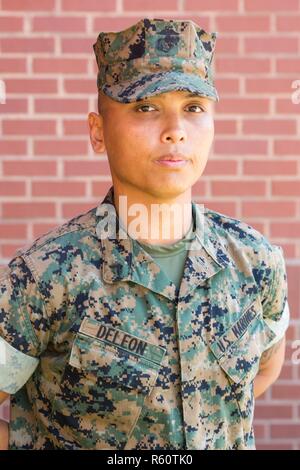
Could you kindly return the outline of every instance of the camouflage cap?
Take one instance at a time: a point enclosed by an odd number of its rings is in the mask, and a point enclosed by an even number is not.
[[[191,20],[172,20],[144,18],[125,30],[117,32],[101,32],[93,46],[99,70],[97,78],[97,88],[116,101],[127,103],[140,100],[147,97],[173,90],[184,90],[219,101],[219,96],[214,86],[211,67],[217,33],[207,33]]]

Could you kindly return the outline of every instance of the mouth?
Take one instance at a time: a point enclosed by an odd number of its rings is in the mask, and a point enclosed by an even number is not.
[[[183,154],[165,154],[167,155],[162,155],[162,156],[155,160],[155,163],[163,167],[174,168],[179,168],[183,167],[187,165],[189,161]]]

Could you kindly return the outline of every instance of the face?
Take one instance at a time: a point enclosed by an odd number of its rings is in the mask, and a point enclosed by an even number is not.
[[[134,103],[119,103],[100,92],[100,114],[89,113],[90,138],[95,153],[107,153],[114,186],[130,191],[132,189],[137,190],[155,198],[163,199],[176,197],[190,189],[203,173],[214,137],[213,101],[207,98],[194,95],[187,91],[173,91],[164,93]],[[177,158],[185,159],[182,163],[164,164],[157,162],[159,158],[168,154],[173,154]]]

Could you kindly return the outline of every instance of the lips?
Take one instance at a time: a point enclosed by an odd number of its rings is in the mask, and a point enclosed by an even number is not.
[[[163,155],[154,161],[155,164],[161,166],[159,167],[164,168],[170,170],[179,170],[182,168],[186,167],[189,163],[188,159],[182,154],[175,153],[171,153],[169,154]]]
[[[162,156],[155,160],[160,161],[165,161],[176,162],[185,161],[188,159],[182,154],[174,154],[170,153]]]

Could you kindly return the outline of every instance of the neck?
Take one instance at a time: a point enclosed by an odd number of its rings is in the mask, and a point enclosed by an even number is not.
[[[188,231],[192,222],[191,188],[179,195],[162,197],[143,192],[135,188],[124,188],[114,185],[114,202],[118,216],[130,236],[141,242],[157,245],[169,245],[183,238]]]

